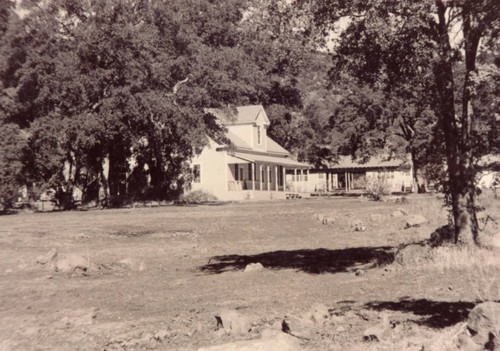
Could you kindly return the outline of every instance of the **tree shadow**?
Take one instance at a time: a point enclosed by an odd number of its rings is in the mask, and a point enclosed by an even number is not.
[[[467,302],[463,301],[451,302],[433,301],[425,299],[412,299],[404,298],[399,301],[377,301],[366,304],[363,308],[379,311],[384,310],[388,310],[412,313],[418,316],[423,316],[416,323],[416,324],[438,329],[440,329],[452,326],[465,320],[470,312],[476,304],[475,302]]]
[[[243,270],[249,263],[261,263],[266,269],[294,269],[311,274],[334,273],[353,271],[359,268],[367,269],[376,266],[388,264],[394,262],[395,247],[385,246],[387,247],[371,247],[349,248],[337,250],[331,250],[322,248],[316,249],[308,249],[288,251],[278,251],[268,252],[250,256],[240,255],[228,255],[211,257],[208,264],[198,268],[203,272],[210,274],[218,274],[230,271]]]

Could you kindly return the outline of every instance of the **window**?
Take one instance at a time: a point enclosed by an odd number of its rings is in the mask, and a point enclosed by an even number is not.
[[[257,142],[260,146],[261,142],[261,127],[259,126],[257,126]]]
[[[283,166],[278,166],[278,186],[283,186]]]
[[[252,164],[249,163],[248,166],[248,180],[250,180],[251,182],[252,178]]]
[[[201,181],[201,165],[197,164],[193,165],[193,182],[198,183],[202,182]]]
[[[308,179],[308,175],[306,172],[304,175],[304,181],[306,181],[307,183]]]
[[[234,179],[237,180],[239,179],[239,169],[238,164],[235,164],[235,172]]]
[[[264,183],[265,172],[263,167],[262,169],[261,176],[261,182]]]

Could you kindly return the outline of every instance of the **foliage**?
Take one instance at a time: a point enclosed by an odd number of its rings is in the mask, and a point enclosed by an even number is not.
[[[200,190],[196,190],[181,195],[178,200],[178,203],[183,204],[201,204],[209,202],[217,201],[218,200],[214,195],[204,191]]]
[[[20,129],[15,124],[0,124],[0,211],[5,211],[12,207],[19,195],[20,188],[23,183],[22,174],[22,168],[21,157],[24,140],[20,133]]]
[[[468,2],[446,2],[439,0],[418,2],[377,1],[373,2],[351,1],[315,2],[315,20],[325,31],[334,28],[339,19],[347,16],[349,23],[340,38],[340,45],[335,48],[334,65],[331,76],[334,81],[342,79],[346,72],[356,85],[366,86],[375,93],[382,93],[386,98],[386,109],[363,111],[368,117],[368,130],[360,128],[359,120],[352,119],[357,132],[369,136],[369,143],[382,141],[382,145],[390,144],[386,132],[397,126],[415,160],[429,158],[427,153],[428,145],[442,142],[443,148],[433,148],[434,151],[443,150],[442,156],[436,157],[438,165],[446,158],[447,170],[446,188],[450,195],[456,232],[456,240],[478,243],[478,225],[475,213],[474,158],[489,151],[480,143],[474,143],[480,115],[471,108],[477,98],[477,77],[479,70],[476,64],[480,41],[493,42],[500,29],[500,10],[498,1]],[[358,146],[361,136],[349,141],[351,145]],[[361,99],[354,105],[363,108],[365,100]],[[463,39],[457,39],[459,31]],[[453,40],[460,41],[455,47]],[[376,119],[370,124],[373,115]]]
[[[366,185],[366,196],[370,199],[374,201],[379,201],[383,200],[384,196],[388,195],[390,193],[389,189],[389,185],[387,180],[385,176],[381,177],[373,177],[368,179]]]

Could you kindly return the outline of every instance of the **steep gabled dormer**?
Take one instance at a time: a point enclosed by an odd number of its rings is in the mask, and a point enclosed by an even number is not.
[[[234,136],[239,140],[242,141],[238,146],[256,151],[267,152],[268,148],[267,128],[269,127],[270,123],[265,111],[262,105],[250,105],[250,106],[236,107],[236,116],[230,117],[224,114],[222,110],[213,109],[208,111],[215,115],[227,128],[229,137]]]

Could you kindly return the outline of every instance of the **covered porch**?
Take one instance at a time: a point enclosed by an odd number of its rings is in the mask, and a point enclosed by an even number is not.
[[[271,198],[274,199],[284,199],[290,197],[290,193],[296,193],[303,189],[297,189],[295,185],[287,181],[287,173],[294,172],[308,171],[309,166],[285,157],[279,157],[257,154],[251,154],[235,152],[228,157],[227,168],[227,188],[228,192],[238,192],[242,195],[243,199],[249,199],[262,200]]]

